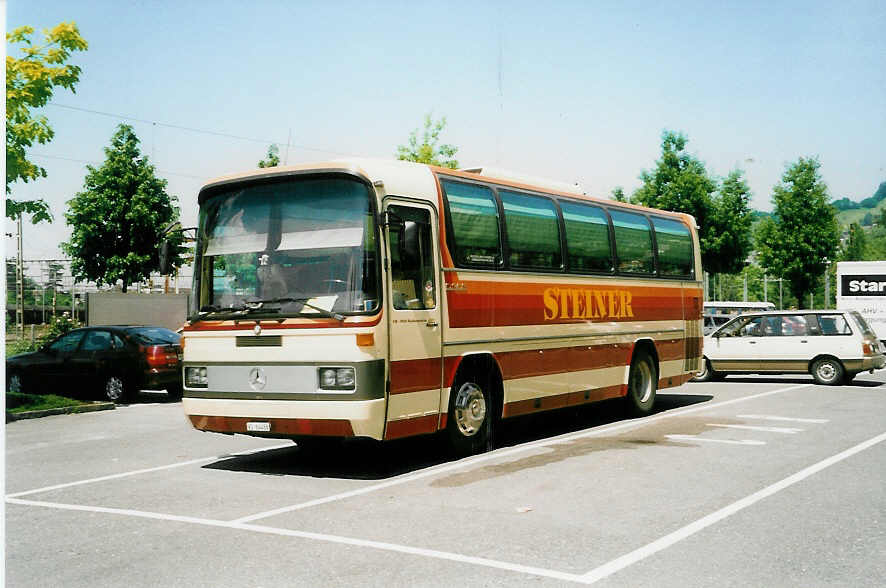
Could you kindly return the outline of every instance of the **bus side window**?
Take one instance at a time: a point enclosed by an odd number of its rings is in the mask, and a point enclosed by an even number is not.
[[[393,308],[400,310],[414,310],[431,309],[435,307],[436,278],[433,263],[432,234],[429,211],[403,206],[390,206],[388,210],[399,221],[390,227],[390,248],[392,295]]]
[[[601,207],[576,203],[564,200],[560,202],[564,220],[566,235],[567,251],[570,271],[578,273],[603,272],[612,272],[613,268],[608,217]]]
[[[501,241],[499,230],[498,206],[491,190],[484,186],[448,181],[440,181],[444,190],[452,232],[453,239],[449,244],[453,251],[453,256],[457,266],[497,269],[502,262]]]
[[[619,272],[652,274],[654,268],[654,263],[651,228],[646,217],[640,214],[620,210],[610,209],[610,214],[614,228],[618,264],[617,268]]]
[[[686,225],[677,220],[652,217],[656,238],[658,252],[659,271],[661,275],[680,277],[692,275],[694,261],[690,231]]]

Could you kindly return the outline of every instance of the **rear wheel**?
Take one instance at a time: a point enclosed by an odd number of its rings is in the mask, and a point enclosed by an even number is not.
[[[104,399],[115,403],[121,403],[127,401],[129,396],[129,391],[128,386],[124,378],[116,374],[105,377],[102,392]]]
[[[716,379],[717,374],[713,370],[708,359],[706,358],[702,358],[702,368],[691,380],[698,382],[703,382],[710,381]]]
[[[842,364],[835,358],[826,357],[816,360],[811,367],[810,372],[817,383],[825,385],[836,385],[842,383],[844,376],[844,370]]]
[[[183,391],[182,386],[179,384],[173,385],[167,388],[167,393],[169,400],[173,401],[177,401],[182,399]]]
[[[644,416],[651,413],[655,399],[657,384],[657,371],[652,357],[645,350],[637,350],[631,363],[626,401],[630,412],[637,416]]]
[[[467,374],[456,379],[450,392],[447,431],[450,443],[455,453],[459,455],[468,455],[485,451],[490,440],[491,419],[492,415],[489,378],[478,378],[472,374]]]

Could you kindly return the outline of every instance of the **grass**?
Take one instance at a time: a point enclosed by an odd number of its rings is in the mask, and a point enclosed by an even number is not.
[[[6,407],[7,411],[13,414],[23,412],[78,406],[86,403],[76,400],[51,394],[43,395],[25,394],[6,392]]]

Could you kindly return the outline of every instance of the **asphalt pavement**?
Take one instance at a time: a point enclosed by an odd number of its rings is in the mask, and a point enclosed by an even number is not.
[[[617,402],[509,421],[498,430],[493,452],[453,461],[436,438],[409,439],[385,445],[357,442],[313,453],[286,441],[196,432],[187,422],[179,404],[146,394],[136,403],[109,411],[18,421],[6,425],[6,585],[13,586],[523,586],[884,586],[886,579],[886,372],[860,375],[851,387],[824,387],[805,377],[731,377],[723,382],[692,383],[660,393],[655,414],[641,419],[625,419]]]

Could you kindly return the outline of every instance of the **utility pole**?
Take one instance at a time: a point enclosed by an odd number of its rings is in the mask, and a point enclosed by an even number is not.
[[[767,274],[764,273],[763,280],[764,289],[763,295],[764,293],[764,302],[768,302],[768,281],[767,283],[768,278]]]
[[[22,227],[22,216],[20,212],[17,218],[17,251],[16,274],[16,326],[20,337],[24,337],[24,327],[23,306],[24,292],[23,287],[24,283],[23,276],[23,250]]]

